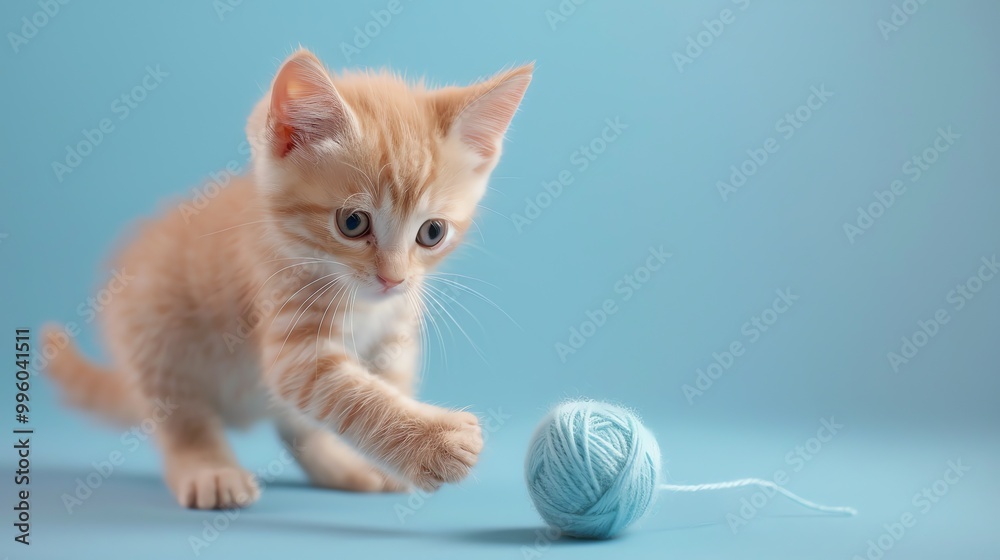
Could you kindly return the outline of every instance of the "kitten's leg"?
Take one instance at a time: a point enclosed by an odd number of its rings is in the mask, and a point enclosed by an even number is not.
[[[297,411],[288,411],[277,418],[276,423],[279,434],[286,447],[296,459],[314,485],[326,488],[360,492],[391,492],[404,491],[407,486],[388,476],[360,455],[356,450],[333,434],[303,417]]]
[[[259,490],[252,474],[240,467],[226,440],[222,418],[212,399],[216,390],[214,377],[194,374],[216,366],[191,350],[202,342],[194,332],[187,339],[184,331],[174,330],[155,336],[123,319],[113,325],[109,339],[123,370],[136,380],[138,392],[146,403],[146,421],[155,426],[154,437],[163,455],[166,483],[181,506],[200,509],[230,508],[251,505],[259,496]]]
[[[226,440],[223,426],[219,417],[205,407],[191,407],[181,403],[179,410],[175,411],[158,427],[157,438],[164,455],[166,481],[180,504],[185,507],[201,509],[216,509],[248,506],[258,499],[260,492],[253,475],[239,466]]]
[[[298,411],[290,410],[278,416],[276,423],[279,434],[285,445],[297,460],[313,484],[325,488],[364,492],[394,492],[407,490],[410,486],[387,475],[343,440],[304,417]],[[402,328],[397,332],[391,333],[380,342],[368,362],[373,373],[397,388],[406,395],[413,396],[416,365],[419,354],[413,331]]]
[[[320,327],[318,318],[300,318],[292,321],[292,312],[277,317],[263,337],[263,358],[266,380],[275,395],[310,418],[331,427],[362,451],[423,489],[435,489],[445,482],[456,482],[464,478],[476,462],[482,447],[482,434],[477,417],[471,413],[443,409],[415,401],[391,384],[373,374],[352,357],[331,337],[318,346],[315,334]]]
[[[366,361],[372,373],[396,388],[405,395],[413,397],[416,391],[418,364],[420,357],[420,352],[416,325],[404,326],[386,336],[378,344],[370,359]]]

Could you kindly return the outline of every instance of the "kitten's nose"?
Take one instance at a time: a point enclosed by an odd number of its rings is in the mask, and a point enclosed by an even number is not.
[[[393,279],[389,279],[384,277],[380,274],[378,274],[377,277],[380,283],[384,286],[386,290],[390,289],[402,283],[404,281],[401,279],[397,280]]]

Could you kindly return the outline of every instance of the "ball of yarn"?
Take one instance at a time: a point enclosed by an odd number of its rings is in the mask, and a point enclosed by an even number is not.
[[[559,404],[544,419],[535,431],[529,447],[526,464],[526,477],[529,493],[539,514],[548,524],[569,536],[600,539],[613,537],[649,512],[656,497],[661,463],[661,454],[656,440],[633,413],[623,408],[603,402],[579,401]]]

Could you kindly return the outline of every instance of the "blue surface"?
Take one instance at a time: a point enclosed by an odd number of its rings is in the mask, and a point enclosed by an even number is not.
[[[488,282],[469,281],[515,320],[473,297],[459,298],[481,325],[459,308],[455,314],[486,359],[482,359],[454,326],[433,342],[422,394],[433,402],[506,418],[490,437],[475,479],[429,498],[401,523],[396,513],[407,497],[346,495],[306,488],[296,467],[284,469],[259,503],[233,521],[200,557],[338,557],[531,558],[540,525],[521,482],[524,449],[533,424],[559,399],[588,396],[627,404],[639,411],[660,439],[672,482],[693,483],[788,472],[788,488],[820,502],[858,507],[859,518],[818,518],[776,499],[734,532],[727,523],[753,491],[663,497],[654,516],[611,542],[540,541],[542,557],[854,558],[909,512],[914,520],[883,558],[987,558],[1000,556],[995,530],[998,466],[1000,279],[969,282],[1000,249],[996,174],[1000,4],[986,0],[928,1],[890,30],[894,9],[919,5],[901,0],[764,3],[760,1],[586,2],[559,22],[545,15],[561,3],[522,0],[499,3],[404,2],[385,26],[370,23],[390,2],[243,2],[221,13],[214,3],[69,2],[23,43],[1,47],[0,252],[3,333],[51,319],[78,322],[87,353],[101,354],[84,304],[107,272],[102,263],[125,225],[200,184],[228,165],[245,166],[242,133],[246,116],[284,56],[301,42],[334,68],[384,65],[440,83],[464,83],[513,63],[537,60],[537,70],[479,218],[482,233],[447,269]],[[121,445],[120,434],[90,425],[57,405],[47,382],[33,382],[33,546],[22,549],[6,516],[0,554],[16,558],[183,558],[193,554],[188,539],[218,514],[179,510],[162,485],[153,449],[140,445],[72,516],[60,497]],[[237,438],[243,464],[257,471],[278,455],[270,430],[263,428]],[[33,0],[0,5],[1,30],[16,34],[43,7]],[[105,118],[108,132],[69,174],[52,169]],[[971,467],[936,503],[913,497],[945,476],[949,460]],[[805,460],[798,452],[830,417],[846,427]],[[895,187],[894,202],[857,235],[844,230]],[[159,68],[160,79],[132,108],[119,99]],[[744,163],[752,174],[733,192],[719,190]],[[0,505],[11,517],[12,477],[4,474]],[[569,354],[573,328],[593,334]],[[0,464],[9,473],[14,452],[4,443]],[[3,382],[0,401],[12,407],[12,382]],[[956,290],[961,283],[976,291],[971,299]],[[544,184],[559,195],[545,205]],[[361,45],[346,56],[342,42]],[[902,341],[916,337],[915,355]]]

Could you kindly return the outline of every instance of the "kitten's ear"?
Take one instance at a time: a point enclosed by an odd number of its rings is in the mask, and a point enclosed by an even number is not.
[[[528,64],[501,73],[483,82],[464,88],[447,88],[439,92],[438,102],[440,114],[450,135],[455,135],[478,156],[488,162],[495,162],[500,153],[503,138],[532,78],[533,64]]]
[[[267,123],[273,152],[277,157],[284,157],[294,149],[310,145],[325,139],[341,142],[352,130],[352,121],[349,110],[334,86],[326,69],[320,61],[308,50],[302,49],[290,56],[282,65],[272,85]]]

